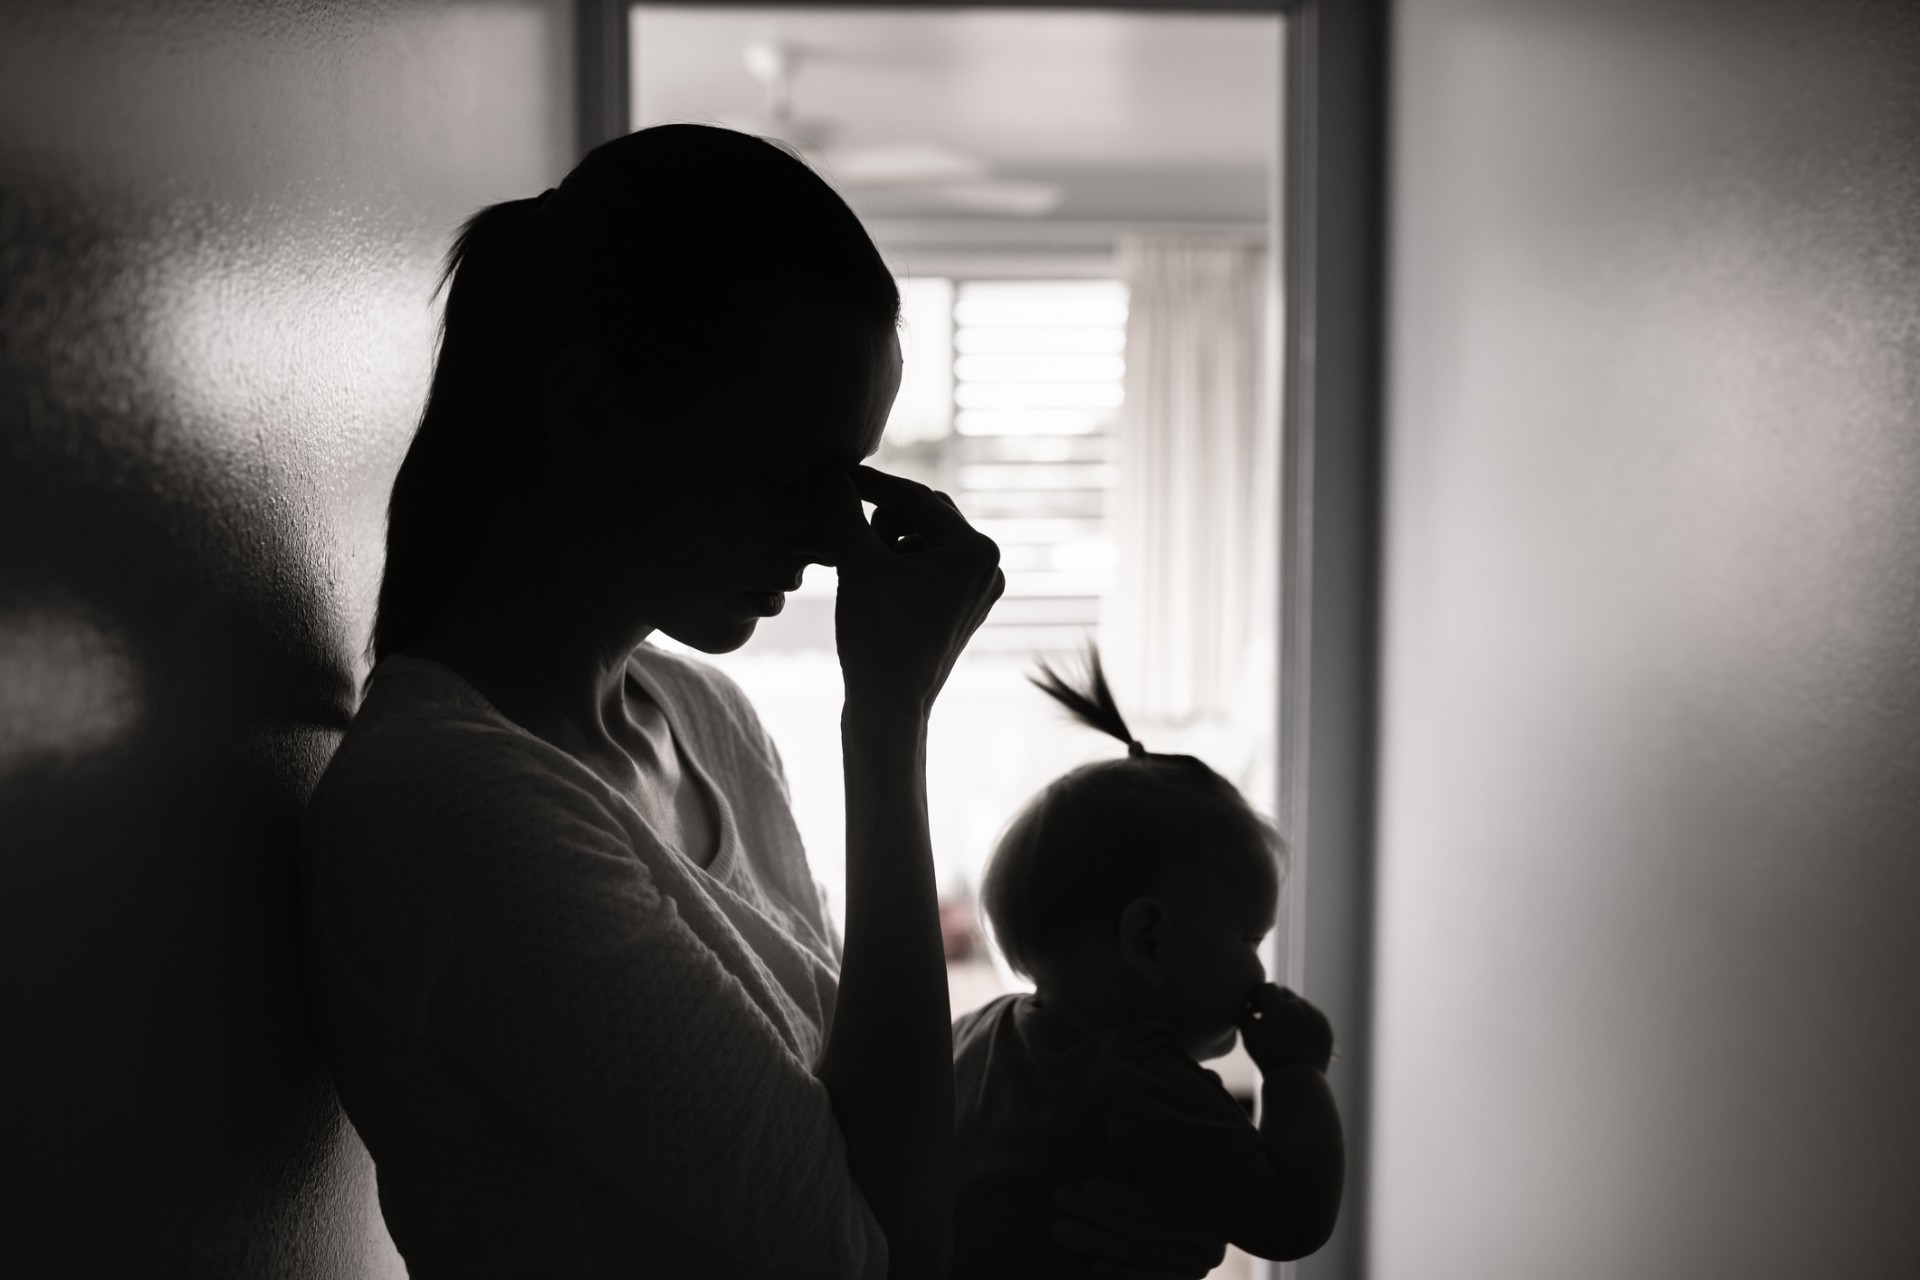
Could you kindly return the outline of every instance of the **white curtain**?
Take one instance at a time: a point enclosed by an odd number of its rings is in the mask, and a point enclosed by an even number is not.
[[[1141,238],[1122,244],[1123,272],[1130,289],[1124,398],[1119,427],[1119,474],[1112,515],[1118,573],[1102,629],[1103,650],[1123,709],[1143,724],[1186,731],[1187,747],[1148,741],[1154,749],[1198,749],[1195,735],[1265,738],[1272,716],[1276,436],[1267,421],[1264,253],[1243,245]]]

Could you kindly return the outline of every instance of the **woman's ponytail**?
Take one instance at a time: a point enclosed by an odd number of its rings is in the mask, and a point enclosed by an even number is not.
[[[438,286],[447,294],[432,384],[413,443],[395,479],[387,512],[386,560],[370,647],[374,663],[415,643],[442,613],[485,545],[500,500],[513,479],[538,458],[534,359],[505,340],[508,319],[530,301],[520,294],[518,265],[531,217],[544,197],[501,202],[482,209],[464,224],[447,256]]]

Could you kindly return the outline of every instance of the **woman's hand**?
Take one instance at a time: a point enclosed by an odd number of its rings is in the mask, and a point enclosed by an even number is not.
[[[967,642],[1005,587],[996,544],[971,527],[946,496],[912,481],[862,466],[837,479],[829,529],[839,582],[836,610],[836,641],[850,700],[869,695],[901,700],[923,711],[928,710]],[[862,516],[861,499],[877,507],[871,524]]]
[[[847,909],[838,1000],[818,1074],[828,1090],[845,1141],[849,1168],[888,1240],[891,1276],[931,1277],[943,1274],[950,1254],[954,1109],[950,1017],[925,795],[927,713],[960,652],[1002,589],[997,550],[940,495],[913,482],[859,467],[822,475],[829,552],[839,574],[835,633],[847,692],[841,727],[847,810]],[[877,507],[871,526],[862,514],[862,497]]]
[[[1157,1197],[1135,1185],[1111,1179],[1094,1179],[1078,1186],[1062,1187],[1053,1198],[1061,1213],[1052,1229],[1055,1239],[1077,1253],[1094,1259],[1094,1274],[1105,1280],[1199,1280],[1220,1265],[1225,1255],[1225,1242],[1194,1228],[1179,1226],[1168,1220]]]

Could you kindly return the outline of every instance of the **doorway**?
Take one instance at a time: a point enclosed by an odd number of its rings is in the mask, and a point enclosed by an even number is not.
[[[1002,548],[1009,589],[949,680],[929,735],[929,796],[956,1014],[1023,983],[1000,962],[971,905],[982,867],[1003,824],[1045,782],[1114,746],[1069,723],[1026,680],[1038,660],[1072,663],[1089,640],[1098,640],[1136,733],[1155,751],[1186,751],[1208,760],[1266,812],[1279,816],[1279,354],[1277,241],[1283,28],[1279,14],[1077,10],[639,6],[627,15],[627,119],[633,128],[682,120],[726,125],[783,140],[833,182],[867,226],[902,287],[905,380],[876,463],[944,489]],[[807,851],[838,913],[844,878],[832,572],[816,566],[782,613],[738,653],[708,659],[744,686],[782,753]],[[1212,1067],[1249,1100],[1258,1077],[1238,1050]],[[1254,1276],[1252,1260],[1235,1256],[1220,1276]]]

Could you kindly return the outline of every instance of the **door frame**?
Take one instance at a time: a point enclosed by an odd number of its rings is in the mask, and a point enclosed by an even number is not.
[[[1340,1224],[1326,1248],[1291,1267],[1300,1280],[1364,1280],[1367,1263],[1377,747],[1378,739],[1384,377],[1386,95],[1389,49],[1387,0],[1055,0],[1042,4],[956,0],[764,0],[730,7],[1078,9],[1281,14],[1282,138],[1269,233],[1280,317],[1280,546],[1277,815],[1291,847],[1288,894],[1273,959],[1286,981],[1326,1010],[1339,1032],[1339,1061],[1330,1076],[1347,1131],[1350,1176]],[[575,0],[576,137],[582,153],[630,128],[629,4],[622,0]]]

